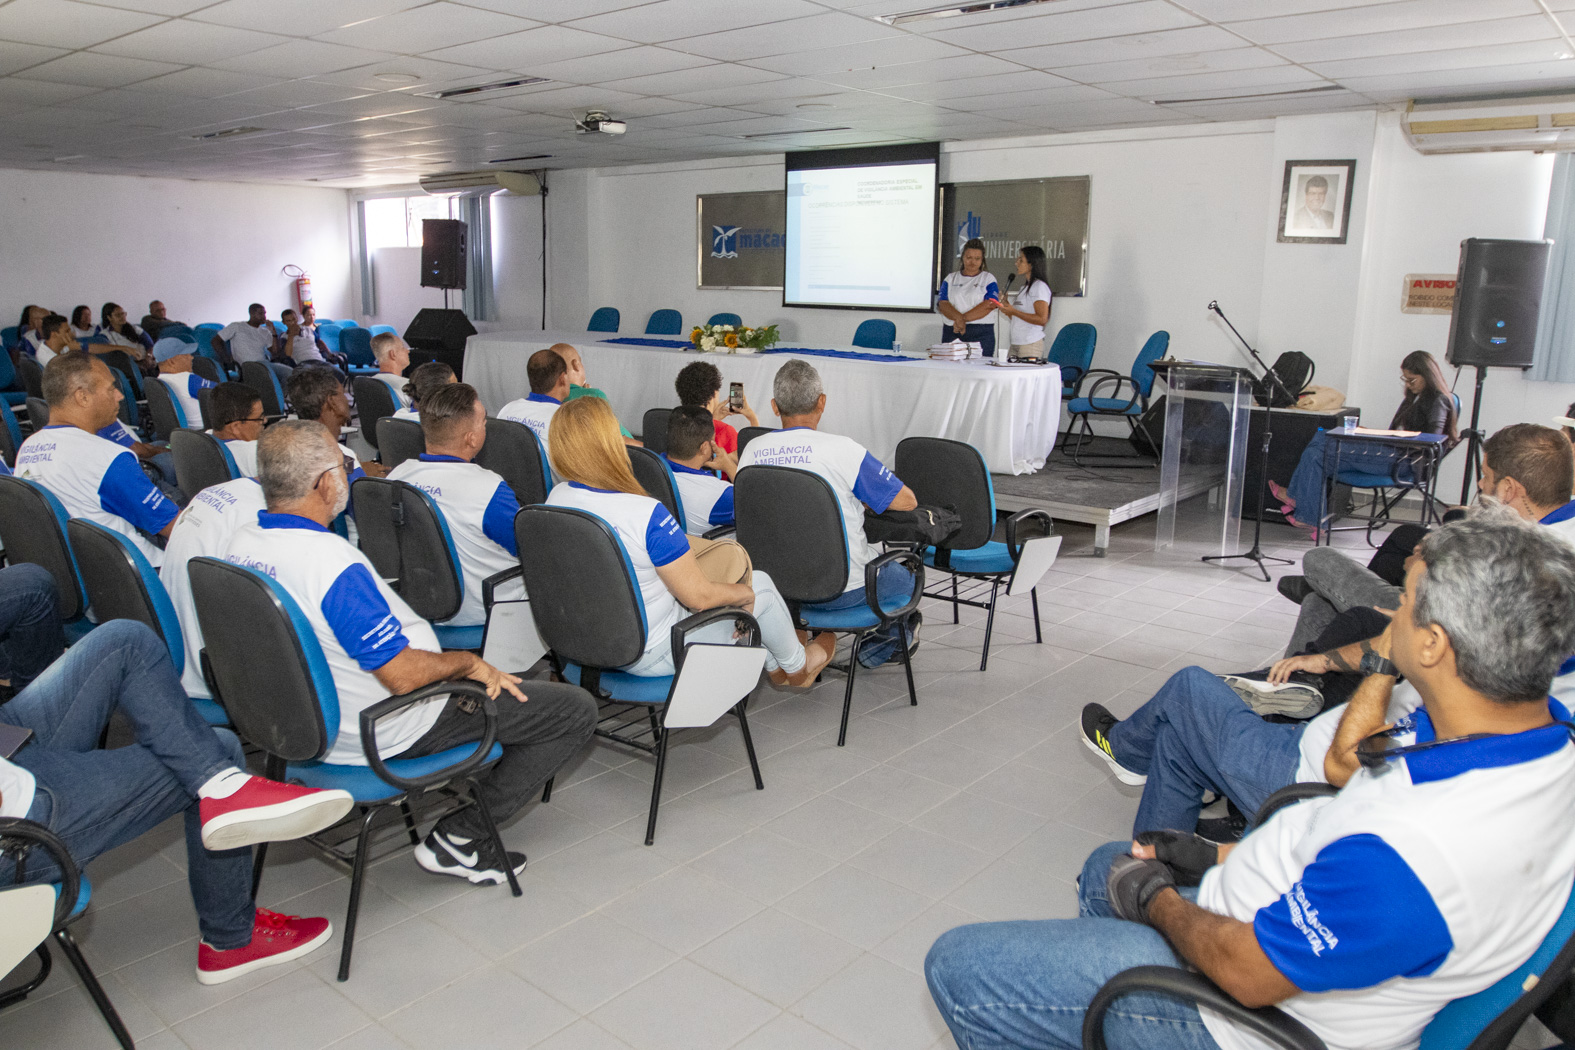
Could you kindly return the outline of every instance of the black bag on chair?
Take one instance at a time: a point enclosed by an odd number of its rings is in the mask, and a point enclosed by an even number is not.
[[[1266,379],[1253,379],[1254,397],[1259,405],[1269,405],[1273,408],[1290,408],[1296,403],[1296,399],[1309,384],[1315,373],[1315,364],[1310,357],[1298,351],[1287,351],[1278,357],[1270,369],[1281,382],[1277,385],[1272,384]]]
[[[947,541],[962,528],[962,519],[951,507],[921,506],[909,511],[890,510],[878,515],[869,510],[865,512],[864,529],[866,537],[873,543],[885,542],[933,546]]]

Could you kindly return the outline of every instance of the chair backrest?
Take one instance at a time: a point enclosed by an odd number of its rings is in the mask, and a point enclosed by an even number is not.
[[[19,345],[21,340],[19,326],[7,326],[0,329],[0,348],[8,353]]]
[[[550,488],[550,469],[543,446],[528,426],[514,421],[488,418],[486,422],[486,439],[483,447],[474,459],[475,463],[503,477],[513,491],[520,506],[544,503]]]
[[[707,325],[731,325],[735,327],[741,327],[742,323],[741,317],[737,313],[729,312],[718,312],[710,317],[707,322]]]
[[[12,388],[16,381],[16,372],[9,351],[0,354],[0,389]]]
[[[734,481],[736,540],[747,549],[754,567],[769,574],[783,596],[791,601],[814,603],[829,601],[842,594],[848,577],[849,555],[840,507],[830,485],[817,474],[786,467],[754,465],[741,469]]]
[[[201,427],[206,430],[213,429],[213,414],[212,403],[213,387],[202,387],[198,393],[199,410],[201,417]],[[198,358],[193,360],[206,360]]]
[[[269,365],[258,361],[241,362],[240,369],[241,381],[257,392],[262,402],[264,414],[268,416],[284,416],[288,410],[284,394],[276,375]]]
[[[738,436],[737,453],[741,456],[748,444],[761,435],[772,432],[775,428],[759,426],[750,426],[740,429]]]
[[[117,408],[117,415],[126,425],[134,430],[140,430],[138,406],[139,398],[128,375],[124,371],[111,367],[111,374],[116,379],[122,394],[122,399]]]
[[[155,379],[146,386],[148,406],[155,440],[168,441],[172,432],[196,423],[186,419],[184,409],[161,380]]]
[[[663,455],[649,448],[629,445],[627,449],[631,467],[636,479],[651,497],[663,504],[682,528],[684,524],[683,512],[677,492],[676,480]]]
[[[418,457],[426,451],[424,432],[419,422],[385,415],[376,422],[377,440],[375,444],[379,451],[379,457],[384,466],[391,470],[404,461]]]
[[[317,326],[317,334],[329,351],[336,354],[342,352],[340,339],[342,328],[339,324],[331,322],[320,322]]]
[[[371,325],[368,330],[372,336],[383,334],[398,334],[395,326],[385,324]]]
[[[206,355],[212,355],[212,338],[220,333],[225,326],[217,323],[200,323],[193,328],[198,347],[200,352]]]
[[[854,346],[867,348],[888,350],[892,349],[896,334],[895,324],[889,320],[879,319],[867,319],[859,324],[855,332],[852,342]]]
[[[652,335],[679,335],[682,330],[682,318],[680,312],[674,309],[660,309],[652,312],[645,329],[645,334]]]
[[[197,339],[194,329],[182,323],[175,322],[167,324],[158,329],[157,339],[175,338],[185,342],[195,344]]]
[[[327,751],[339,732],[339,703],[332,676],[311,624],[290,595],[260,572],[202,556],[187,563],[192,596],[217,693],[240,736],[271,754],[296,763],[317,759]]]
[[[192,368],[193,372],[202,378],[214,383],[219,383],[225,381],[227,377],[223,375],[217,361],[210,356],[198,353],[193,355]]]
[[[602,518],[576,509],[538,505],[523,507],[515,519],[516,538],[522,551],[551,552],[551,556],[521,558],[523,577],[539,636],[560,660],[594,668],[617,668],[637,661],[645,647],[647,627],[641,596],[627,554],[612,527]]]
[[[1097,339],[1097,331],[1094,325],[1080,322],[1066,324],[1057,332],[1047,356],[1048,361],[1060,366],[1063,384],[1069,386],[1074,384],[1077,378],[1090,369]]]
[[[962,520],[962,528],[943,546],[953,550],[971,550],[984,546],[993,536],[996,520],[996,507],[988,469],[979,452],[968,443],[935,437],[909,437],[898,443],[895,459],[895,473],[914,493],[920,504],[954,508]]]
[[[23,354],[17,362],[17,367],[20,373],[24,388],[30,398],[43,398],[42,389],[43,367],[33,357]]]
[[[348,326],[342,323],[339,338],[340,352],[346,355],[349,364],[357,366],[376,366],[376,360],[371,348],[371,332],[366,329]]]
[[[1155,375],[1152,364],[1164,356],[1168,350],[1170,339],[1169,331],[1159,330],[1152,334],[1145,342],[1134,361],[1131,372],[1132,382],[1145,402],[1151,396]]]
[[[232,455],[222,441],[212,435],[192,429],[177,429],[171,433],[169,444],[174,461],[177,483],[183,492],[192,496],[208,487],[240,477],[239,469]]]
[[[23,439],[19,423],[10,406],[4,399],[0,399],[0,456],[8,468],[14,467],[17,450]]]
[[[645,447],[659,453],[665,453],[667,449],[666,439],[668,422],[673,410],[669,408],[653,408],[647,410],[642,417],[641,439]]]
[[[337,320],[342,329],[354,329],[360,327],[357,321],[349,318]]]
[[[594,311],[587,326],[587,331],[616,333],[619,329],[621,318],[619,310],[611,307],[600,307]]]
[[[354,376],[351,381],[357,415],[362,435],[375,449],[379,448],[378,422],[382,419],[393,415],[397,408],[392,390],[384,381],[371,376]]]
[[[67,533],[80,570],[85,590],[95,617],[101,623],[116,619],[135,620],[151,628],[165,644],[177,674],[183,673],[186,659],[181,628],[172,603],[158,575],[146,558],[125,536],[84,519],[71,519],[67,525]]]
[[[4,544],[7,562],[37,564],[49,571],[55,580],[57,592],[57,611],[63,621],[75,620],[85,612],[87,603],[80,573],[67,538],[67,515],[56,497],[41,485],[16,477],[0,476],[0,543]]]
[[[49,405],[40,397],[29,396],[24,400],[31,429],[35,432],[49,425]]]
[[[417,614],[431,622],[445,621],[457,613],[464,599],[463,575],[446,521],[430,495],[407,483],[363,476],[350,486],[361,549],[379,572]]]

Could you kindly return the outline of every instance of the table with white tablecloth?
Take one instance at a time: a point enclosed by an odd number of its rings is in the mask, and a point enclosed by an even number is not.
[[[1062,385],[1058,368],[995,366],[983,361],[947,362],[901,357],[880,360],[804,355],[820,372],[827,398],[823,429],[853,437],[886,463],[892,462],[897,443],[906,436],[933,436],[965,441],[979,450],[991,472],[1021,474],[1040,469],[1052,448],[1059,422]],[[622,423],[636,433],[646,409],[676,405],[674,379],[681,368],[702,357],[694,351],[598,341],[617,337],[605,333],[520,331],[479,334],[469,338],[464,361],[464,380],[475,386],[490,413],[529,393],[526,364],[531,353],[562,341],[580,349],[590,385],[603,390]],[[763,426],[778,425],[770,406],[772,382],[777,371],[792,353],[703,355],[721,371],[724,384],[740,381]]]

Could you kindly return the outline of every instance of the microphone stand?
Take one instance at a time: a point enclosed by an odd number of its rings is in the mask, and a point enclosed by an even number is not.
[[[1257,497],[1257,506],[1252,547],[1241,554],[1204,556],[1200,560],[1207,562],[1215,561],[1246,560],[1254,562],[1267,583],[1271,578],[1265,563],[1272,562],[1289,565],[1294,564],[1294,560],[1264,555],[1261,549],[1261,533],[1269,480],[1270,449],[1272,438],[1272,404],[1276,389],[1294,399],[1281,380],[1269,367],[1259,353],[1240,333],[1221,310],[1217,301],[1211,301],[1207,308],[1218,315],[1261,368],[1269,385],[1269,396],[1264,405],[1265,415],[1260,452],[1260,480]]]

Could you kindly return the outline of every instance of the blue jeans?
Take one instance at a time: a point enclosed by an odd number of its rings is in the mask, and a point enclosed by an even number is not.
[[[888,662],[896,652],[902,633],[902,621],[895,621],[889,625],[873,630],[860,648],[859,663],[866,667],[876,667]],[[882,567],[877,576],[877,596],[882,605],[906,598],[912,594],[914,583],[913,573],[906,566],[893,564]],[[867,607],[863,584],[828,602],[805,607],[831,611]]]
[[[1087,860],[1080,878],[1078,919],[1000,922],[957,927],[941,936],[928,953],[925,969],[932,997],[961,1050],[1082,1050],[1081,1030],[1087,1007],[1101,986],[1118,973],[1138,965],[1184,966],[1160,934],[1148,926],[1113,918],[1104,892],[1111,860],[1130,849],[1130,843],[1118,842],[1099,847]],[[1117,1000],[1105,1016],[1105,1037],[1111,1050],[1216,1050],[1217,1046],[1192,1002],[1140,993]],[[1196,890],[1186,889],[1182,896],[1195,899]]]
[[[79,866],[153,828],[177,813],[184,813],[190,888],[203,939],[221,951],[244,946],[251,940],[255,911],[251,896],[251,849],[214,852],[202,846],[196,790],[225,768],[245,766],[238,738],[208,726],[184,693],[164,645],[147,626],[117,619],[93,630],[3,708],[5,721],[34,730],[34,737],[15,754],[14,763],[35,775],[37,792],[27,816],[62,838]],[[99,737],[117,706],[132,725],[136,743],[113,750],[98,750]],[[60,876],[52,863],[35,853],[26,870],[27,881],[55,881]],[[0,858],[0,885],[9,884],[15,873],[11,860]]]
[[[64,648],[64,639],[57,609],[57,593],[52,574],[40,566],[32,564],[18,564],[0,570],[0,656],[0,678],[8,680],[19,689],[35,678],[61,654]],[[0,721],[11,721],[12,708],[6,707],[0,714]]]
[[[1287,487],[1290,497],[1296,501],[1293,515],[1296,521],[1311,527],[1319,524],[1325,514],[1325,482],[1328,477],[1344,469],[1387,475],[1400,454],[1398,450],[1368,442],[1345,442],[1339,446],[1337,455],[1328,453],[1328,433],[1319,429],[1309,442],[1300,459]],[[1402,468],[1398,473],[1402,479],[1410,477],[1409,468]]]
[[[1271,793],[1293,782],[1300,759],[1298,745],[1306,724],[1271,723],[1258,716],[1217,676],[1199,667],[1188,667],[1174,674],[1147,703],[1111,729],[1108,735],[1116,761],[1125,767],[1148,776],[1134,824],[1134,835],[1149,830],[1173,829],[1188,832],[1195,829],[1205,789],[1227,796],[1250,819]]]

